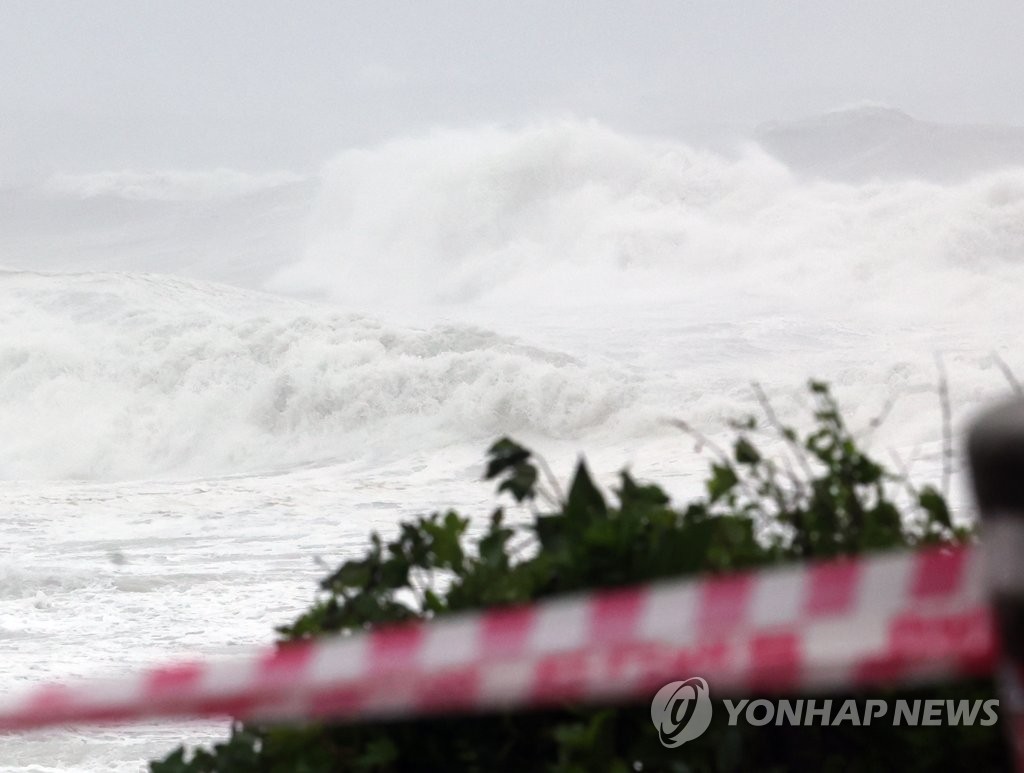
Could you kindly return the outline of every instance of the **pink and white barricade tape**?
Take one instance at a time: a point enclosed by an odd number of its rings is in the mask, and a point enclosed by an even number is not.
[[[341,720],[549,705],[567,702],[647,700],[663,683],[692,676],[703,676],[716,694],[791,692],[859,688],[875,683],[895,684],[992,672],[995,642],[982,574],[980,550],[956,547],[848,560],[564,597],[522,608],[508,608],[290,645],[229,662],[190,662],[153,669],[126,679],[42,686],[0,701],[0,729],[9,731],[65,723],[120,722],[159,716],[221,716],[272,721]]]

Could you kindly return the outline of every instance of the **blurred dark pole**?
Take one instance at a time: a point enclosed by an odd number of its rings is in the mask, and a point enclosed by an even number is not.
[[[969,435],[968,448],[975,493],[982,520],[982,541],[999,638],[1001,660],[997,678],[1001,695],[1000,704],[1004,727],[1012,746],[1017,771],[1024,773],[1024,400],[1015,400],[990,409],[976,421]]]

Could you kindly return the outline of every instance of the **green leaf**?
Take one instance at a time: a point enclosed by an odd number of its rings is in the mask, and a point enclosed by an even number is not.
[[[431,549],[437,566],[457,571],[461,570],[464,556],[460,540],[468,521],[459,517],[455,512],[449,510],[442,523],[432,522],[425,522],[423,528],[431,538]]]
[[[706,485],[711,503],[717,501],[730,492],[738,484],[738,478],[734,469],[730,466],[718,464],[712,464],[712,476],[707,480]]]
[[[529,459],[531,452],[510,439],[506,437],[501,439],[492,445],[488,451],[490,459],[485,472],[485,480],[491,480],[509,468],[519,465]]]
[[[947,528],[952,528],[951,516],[946,501],[940,492],[932,486],[928,485],[921,489],[918,500],[920,505],[928,514],[931,520]]]
[[[193,767],[186,764],[184,757],[185,753],[184,747],[179,747],[165,758],[163,761],[155,761],[150,764],[150,769],[151,773],[187,773]]]
[[[322,583],[322,587],[326,590],[340,587],[345,588],[361,588],[366,586],[370,583],[371,575],[371,567],[368,561],[359,561],[353,560],[345,563]]]
[[[380,570],[380,582],[383,587],[390,589],[397,589],[409,586],[409,578],[410,566],[408,562],[400,558],[394,558],[382,563]]]
[[[761,460],[761,455],[753,445],[745,438],[741,436],[736,441],[734,450],[736,461],[741,464],[755,464]]]
[[[656,507],[660,507],[668,504],[670,500],[667,494],[659,487],[655,485],[638,485],[627,471],[621,471],[620,476],[622,484],[618,493],[620,501],[624,509],[635,504],[642,504]]]
[[[446,607],[445,603],[433,590],[429,588],[424,591],[424,606],[427,611],[436,614],[442,613]]]
[[[492,515],[491,524],[488,533],[478,542],[478,553],[481,561],[485,564],[504,567],[508,565],[508,558],[506,554],[506,544],[513,534],[514,530],[502,526],[503,512],[499,507]]]
[[[578,464],[565,507],[566,517],[572,520],[607,516],[607,506],[602,495],[594,483],[584,461],[580,460]]]
[[[513,474],[505,479],[498,487],[498,492],[508,491],[519,503],[527,499],[532,499],[535,495],[535,487],[538,476],[537,469],[531,465],[521,464],[513,468]]]

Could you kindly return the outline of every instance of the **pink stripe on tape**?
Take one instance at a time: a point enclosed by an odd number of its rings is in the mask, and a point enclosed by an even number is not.
[[[15,729],[61,723],[67,718],[75,716],[74,705],[76,696],[70,688],[60,685],[46,685],[32,691],[17,710],[9,726]]]
[[[475,705],[480,685],[479,669],[474,666],[455,669],[450,669],[440,673],[423,678],[417,686],[414,708],[419,712],[432,713],[439,711],[464,709]]]
[[[422,624],[404,624],[400,626],[378,629],[370,633],[370,670],[392,671],[415,667],[418,656],[421,650],[424,636],[424,630]]]
[[[308,715],[316,718],[333,717],[341,719],[348,719],[360,715],[367,702],[368,689],[366,685],[342,685],[318,689],[311,696],[308,707]]]
[[[251,716],[262,704],[260,700],[249,694],[233,695],[207,697],[197,697],[196,702],[198,713],[205,716],[219,716],[245,718]]]
[[[858,561],[844,559],[828,563],[815,565],[809,568],[806,583],[807,594],[805,604],[805,612],[809,617],[848,614],[855,604],[862,574],[862,564]]]
[[[258,676],[261,681],[291,681],[302,675],[307,671],[315,653],[313,643],[309,641],[283,644],[258,661]]]
[[[968,551],[963,549],[939,550],[933,549],[913,555],[914,569],[910,592],[914,599],[928,599],[952,594],[960,587],[969,555]]]
[[[201,663],[190,662],[154,669],[147,676],[143,690],[145,699],[158,700],[179,698],[187,693],[191,693],[201,680],[204,671],[204,667]]]
[[[528,699],[529,703],[544,704],[555,702],[578,702],[585,696],[588,670],[588,653],[584,651],[572,651],[548,655],[541,658],[537,664],[532,685]]]
[[[640,615],[647,597],[648,590],[631,588],[623,590],[606,591],[594,597],[590,607],[590,632],[591,642],[601,646],[633,640]]]
[[[956,613],[938,617],[927,617],[911,613],[900,616],[892,621],[890,631],[889,652],[897,657],[925,659],[936,659],[969,657],[973,654],[991,652],[994,648],[993,633],[990,616],[986,610],[970,610],[963,613]]]
[[[803,660],[800,634],[789,632],[783,633],[764,634],[753,637],[749,644],[749,658],[752,665],[749,681],[751,687],[755,692],[765,690],[769,691],[788,690],[798,686]]]
[[[492,658],[513,657],[521,655],[525,651],[535,618],[535,610],[530,607],[509,607],[484,614],[479,634],[484,657]]]

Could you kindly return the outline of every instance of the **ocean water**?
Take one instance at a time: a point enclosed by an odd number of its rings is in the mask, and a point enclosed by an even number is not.
[[[308,605],[325,566],[360,552],[371,529],[388,530],[402,517],[452,505],[483,518],[495,501],[480,477],[483,449],[504,433],[533,445],[564,475],[582,450],[604,481],[625,465],[683,498],[698,487],[707,460],[667,420],[680,417],[714,437],[728,418],[755,410],[750,382],[762,383],[785,419],[800,420],[806,378],[829,379],[858,427],[892,404],[888,420],[869,440],[882,459],[905,462],[919,478],[937,478],[941,435],[938,362],[947,373],[957,432],[979,405],[1008,391],[1001,363],[1024,376],[1024,358],[1018,346],[1024,258],[1024,145],[1014,132],[958,127],[950,134],[874,107],[763,131],[759,141],[712,150],[671,139],[630,136],[591,122],[561,121],[516,128],[456,128],[343,151],[315,174],[124,170],[53,177],[0,190],[0,690],[18,689],[34,681],[107,675],[166,658],[221,657],[271,640],[273,629]],[[77,727],[0,737],[0,770],[138,770],[182,741],[203,742],[224,735],[225,722],[146,723],[127,727]],[[909,135],[915,151],[904,166],[886,161]],[[970,516],[959,475],[953,493],[962,517]]]

